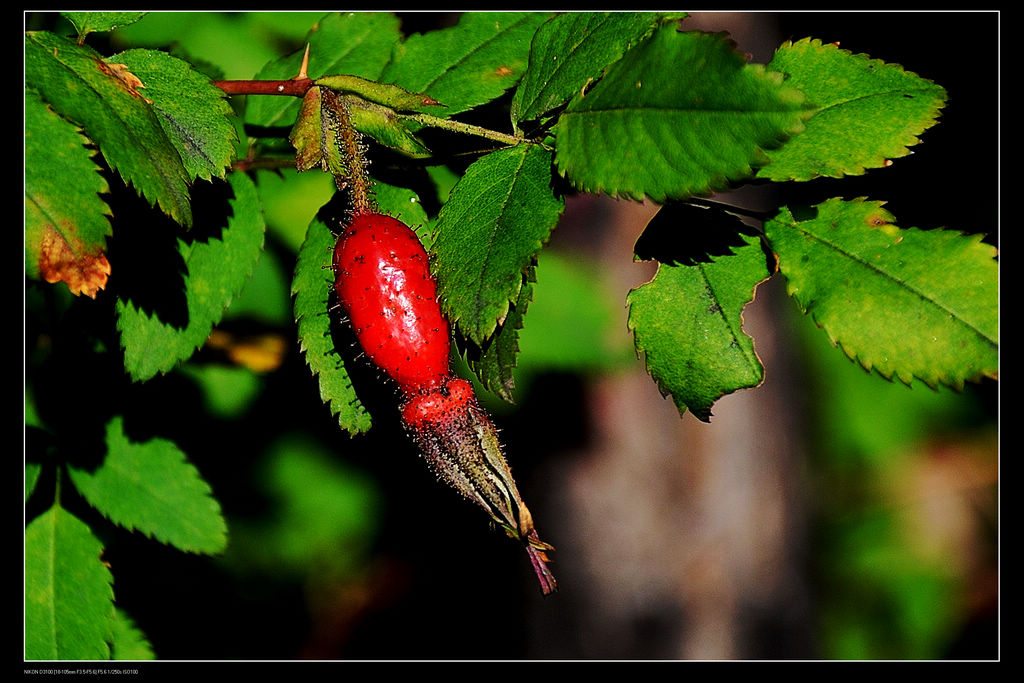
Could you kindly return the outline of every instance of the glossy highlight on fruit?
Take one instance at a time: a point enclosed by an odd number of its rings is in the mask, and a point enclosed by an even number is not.
[[[333,259],[336,291],[362,349],[373,362],[398,383],[403,392],[410,393],[439,384],[449,376],[449,329],[436,298],[436,285],[430,273],[428,257],[414,232],[399,220],[378,213],[362,213],[355,216],[345,228],[336,245]]]

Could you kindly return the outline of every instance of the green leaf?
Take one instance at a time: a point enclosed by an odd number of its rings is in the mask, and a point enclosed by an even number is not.
[[[74,25],[78,33],[79,42],[80,44],[89,33],[110,31],[121,26],[132,24],[145,16],[148,12],[140,11],[138,12],[62,12],[61,14]]]
[[[42,467],[41,463],[25,462],[24,469],[25,480],[24,484],[25,488],[25,500],[28,500],[35,488],[42,473]]]
[[[947,98],[943,88],[898,66],[840,49],[835,44],[824,45],[818,40],[806,39],[781,45],[768,67],[786,75],[786,83],[801,90],[818,109],[807,122],[805,131],[779,148],[769,152],[770,164],[758,170],[758,177],[778,181],[805,181],[819,176],[836,177],[863,174],[866,169],[886,166],[888,160],[909,155],[908,147],[919,143],[918,135],[937,122],[938,115]]]
[[[347,96],[349,100],[349,112],[353,127],[361,133],[394,150],[413,158],[423,158],[430,155],[430,151],[412,132],[403,121],[398,118],[393,110],[352,96]]]
[[[395,85],[379,83],[356,76],[343,74],[320,77],[315,81],[315,85],[329,88],[343,94],[353,94],[366,101],[381,105],[395,111],[412,112],[430,111],[442,105],[425,94],[410,92]]]
[[[122,609],[116,609],[115,614],[112,647],[112,659],[119,660],[152,660],[156,659],[151,645],[144,634],[140,631],[131,618]]]
[[[234,158],[237,133],[229,117],[233,112],[223,91],[212,84],[206,76],[195,70],[186,62],[157,50],[134,49],[107,58],[106,62],[111,65],[124,64],[130,72],[140,79],[143,96],[150,101],[161,126],[180,156],[191,180],[197,178],[208,179],[215,177],[223,179]]]
[[[145,270],[138,275],[139,281],[124,284],[116,305],[120,342],[125,354],[125,369],[135,381],[145,381],[160,373],[166,373],[181,361],[187,359],[203,344],[229,304],[241,291],[250,277],[262,251],[265,228],[257,194],[250,178],[244,174],[231,173],[226,183],[218,180],[210,189],[210,202],[218,202],[222,190],[234,193],[222,206],[212,205],[203,218],[210,223],[191,231],[187,238],[177,238],[177,251],[185,266],[184,293],[176,282],[154,282]],[[161,301],[156,311],[146,310],[140,302],[146,300],[141,292],[148,288],[157,288]],[[177,315],[170,313],[180,309],[184,312]]]
[[[629,314],[628,325],[634,334],[636,350],[644,354],[647,368],[663,393],[671,396],[680,411],[688,408],[700,420],[709,421],[713,403],[728,393],[759,385],[763,378],[763,368],[754,350],[752,340],[742,331],[742,310],[753,299],[756,286],[770,276],[759,236],[740,234],[742,246],[706,261],[674,266],[662,262],[652,281],[631,291],[627,298]]]
[[[981,242],[981,238],[949,230],[899,229],[880,202],[832,199],[815,207],[812,217],[798,219],[786,208],[765,225],[766,233],[788,283],[788,291],[834,342],[865,368],[908,384],[916,377],[932,387],[940,383],[960,389],[965,381],[998,375],[998,268],[995,248]]]
[[[301,173],[293,169],[267,169],[256,172],[257,185],[266,217],[268,228],[275,238],[293,254],[297,252],[305,238],[309,223],[323,205],[327,203],[337,190],[333,176],[322,172]],[[288,263],[286,279],[290,286],[294,263]],[[292,319],[292,299],[287,295],[288,320]]]
[[[156,112],[143,95],[138,80],[127,70],[107,64],[95,51],[48,32],[26,32],[25,82],[37,90],[53,109],[82,127],[86,135],[98,145],[107,163],[143,196],[181,224],[190,226],[192,219],[188,189],[188,176],[180,157],[158,121]]]
[[[434,269],[443,306],[451,323],[456,324],[467,337],[479,345],[493,333],[500,319],[508,313],[510,304],[519,297],[524,275],[554,228],[564,207],[564,201],[554,193],[551,184],[551,152],[538,145],[526,143],[490,153],[473,163],[456,185],[440,213],[433,245]]]
[[[372,185],[373,196],[379,211],[394,216],[414,230],[422,243],[427,247],[432,224],[418,195],[413,191],[404,187],[392,185],[375,179]]]
[[[908,387],[901,383],[879,381],[878,375],[866,373],[837,349],[821,341],[822,333],[811,318],[794,311],[787,312],[786,330],[794,353],[798,354],[808,379],[801,390],[808,395],[807,403],[813,408],[807,417],[814,424],[814,434],[820,445],[815,448],[822,452],[824,465],[836,472],[861,477],[873,471],[885,478],[907,464],[907,456],[912,457],[919,445],[933,438],[935,425],[942,424],[952,430],[958,430],[960,425],[977,424],[980,410],[976,396],[950,391],[934,391],[919,381]]]
[[[372,425],[370,416],[358,398],[342,358],[335,348],[331,332],[330,293],[334,283],[331,256],[336,240],[331,228],[318,216],[310,224],[304,241],[299,249],[291,291],[294,298],[294,314],[301,351],[305,354],[306,362],[318,379],[321,400],[328,403],[332,414],[337,415],[340,427],[351,434],[367,432]]]
[[[371,426],[371,418],[357,396],[343,358],[335,348],[332,330],[330,307],[334,299],[331,295],[334,285],[332,255],[336,241],[335,230],[340,231],[340,219],[325,208],[310,224],[305,239],[299,251],[292,286],[294,301],[294,311],[301,351],[305,354],[307,364],[318,378],[321,399],[330,406],[331,413],[338,416],[339,426],[351,434],[365,433]],[[378,182],[374,182],[374,199],[379,211],[395,216],[414,228],[418,222],[427,222],[426,214],[416,194],[409,190]]]
[[[624,343],[621,297],[617,291],[605,291],[607,277],[598,264],[591,263],[579,254],[562,252],[548,248],[540,255],[529,311],[529,321],[519,336],[520,357],[518,370],[584,373],[626,366],[633,363],[635,356],[631,343]]]
[[[93,153],[85,145],[89,142],[74,125],[54,113],[33,91],[25,89],[25,268],[27,277],[44,279],[50,282],[65,281],[73,293],[85,293],[92,296],[106,284],[109,266],[104,255],[107,237],[111,232],[109,206],[99,197],[109,189],[92,158]]]
[[[428,94],[446,107],[445,114],[454,115],[495,99],[514,85],[522,76],[527,66],[531,39],[538,26],[549,18],[549,14],[530,12],[466,12],[456,26],[411,36],[395,47],[393,58],[384,70],[379,80],[397,85],[412,92]]]
[[[56,504],[27,524],[25,532],[25,658],[31,660],[94,660],[110,658],[110,644],[113,634],[114,606],[111,574],[101,559],[103,548],[87,524]]]
[[[265,337],[251,341],[250,351],[244,355],[240,352],[236,356],[231,350],[227,351],[233,362],[243,365],[211,364],[187,364],[181,368],[181,373],[190,378],[196,385],[203,397],[203,408],[208,416],[229,420],[242,417],[260,397],[266,386],[259,374],[262,369],[260,363],[276,368],[284,350],[275,347],[277,341],[284,341],[283,337]],[[258,366],[260,370],[254,370],[251,366]]]
[[[318,165],[324,172],[337,176],[347,176],[347,161],[341,152],[341,147],[337,138],[338,132],[337,113],[330,103],[338,101],[329,93],[324,93],[320,87],[310,87],[304,95],[296,121],[289,136],[289,140],[296,149],[296,169],[303,172]]]
[[[598,79],[606,66],[617,60],[631,47],[648,35],[661,22],[667,19],[664,15],[652,13],[614,12],[569,12],[558,15],[539,27],[532,41],[528,68],[517,88],[511,106],[511,115],[514,123],[535,120],[567,102],[587,84]],[[672,18],[681,18],[683,12]]]
[[[496,394],[506,401],[512,403],[515,384],[513,372],[517,364],[517,358],[520,351],[519,341],[520,331],[523,327],[525,314],[533,296],[534,267],[529,267],[518,296],[493,336],[478,357],[469,360],[468,365],[480,381],[484,388]]]
[[[678,31],[669,24],[656,30],[646,41],[628,51],[591,90],[575,96],[560,117],[556,128],[558,169],[575,187],[588,192],[603,192],[615,196],[640,200],[646,196],[661,203],[726,188],[730,182],[751,176],[755,167],[767,162],[763,149],[778,145],[802,129],[802,120],[809,115],[801,91],[782,84],[782,76],[768,72],[761,65],[749,65],[722,35]]]
[[[308,77],[315,79],[325,75],[347,74],[375,81],[390,58],[392,48],[400,37],[398,18],[388,12],[345,12],[328,14],[314,24],[305,40],[309,47]],[[247,103],[245,123],[262,126],[291,126],[295,119],[298,111],[298,104],[292,97],[250,96]],[[305,48],[269,63],[257,74],[256,79],[289,79],[298,75]]]
[[[578,254],[567,254],[548,248],[540,255],[537,266],[528,268],[519,296],[503,321],[478,358],[469,356],[469,365],[484,387],[508,402],[514,402],[513,392],[528,384],[531,374],[552,371],[582,373],[625,367],[636,359],[631,344],[623,342],[621,308],[619,300],[603,291],[602,273]]]
[[[227,529],[217,501],[212,497],[210,487],[180,449],[168,440],[156,438],[143,442],[132,442],[124,432],[122,418],[118,416],[109,421],[106,430],[106,454],[101,464],[93,469],[69,467],[68,472],[76,488],[88,502],[109,520],[129,530],[136,531],[187,552],[211,554],[223,551],[227,542]]]

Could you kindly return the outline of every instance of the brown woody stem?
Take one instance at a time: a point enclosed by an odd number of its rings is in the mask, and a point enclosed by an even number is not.
[[[278,95],[302,97],[313,84],[313,80],[308,78],[297,78],[285,80],[235,80],[213,81],[214,85],[230,95]]]
[[[213,81],[214,85],[230,95],[277,95],[301,97],[315,84],[314,80],[308,78],[300,74],[297,78],[285,80],[233,80]],[[403,119],[416,122],[427,126],[480,137],[512,146],[525,142],[523,138],[451,119],[438,117],[423,113],[405,113],[398,115]]]

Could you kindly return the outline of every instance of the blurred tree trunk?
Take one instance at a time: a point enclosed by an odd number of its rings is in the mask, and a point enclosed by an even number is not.
[[[789,388],[792,378],[783,351],[776,347],[773,310],[783,293],[774,279],[761,288],[745,314],[745,328],[768,371],[763,386],[728,396],[717,402],[710,425],[678,412],[670,399],[663,398],[640,361],[633,370],[596,379],[586,388],[588,438],[585,448],[556,463],[541,479],[549,483],[547,510],[538,517],[559,541],[555,568],[563,587],[556,600],[570,602],[571,625],[560,605],[554,623],[544,623],[551,610],[538,609],[540,629],[533,655],[593,658],[688,658],[707,659],[811,656],[807,619],[808,596],[802,573],[804,518],[801,490],[801,457]],[[609,251],[631,255],[632,244],[654,207],[598,200],[609,205],[610,225],[617,226],[606,242]],[[625,266],[607,271],[622,293],[650,278],[650,265],[625,262]]]
[[[710,425],[678,412],[670,399],[663,398],[639,360],[631,371],[601,378],[586,386],[588,443],[568,458],[557,460],[544,478],[550,486],[543,520],[548,533],[559,540],[555,568],[562,585],[558,607],[537,606],[531,656],[621,659],[709,659],[814,657],[803,559],[805,516],[801,493],[802,455],[792,407],[792,366],[777,343],[775,308],[786,298],[779,277],[759,287],[756,300],[745,309],[744,326],[767,370],[763,386],[727,396],[716,404]],[[588,197],[573,199],[576,204],[553,241],[601,258],[611,291],[624,292],[651,279],[654,266],[632,262],[632,246],[657,206]],[[770,15],[724,13],[688,18],[689,27],[729,31],[742,51],[754,53],[755,61],[766,62],[777,42]],[[723,198],[751,208],[769,208],[755,190]]]

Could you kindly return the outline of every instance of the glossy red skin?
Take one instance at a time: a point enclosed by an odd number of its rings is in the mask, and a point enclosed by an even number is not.
[[[337,242],[333,258],[336,291],[363,350],[372,361],[398,383],[406,395],[426,391],[439,385],[450,376],[449,355],[449,328],[436,299],[436,285],[430,273],[427,254],[413,231],[400,221],[389,216],[371,213],[358,215],[352,219]]]

